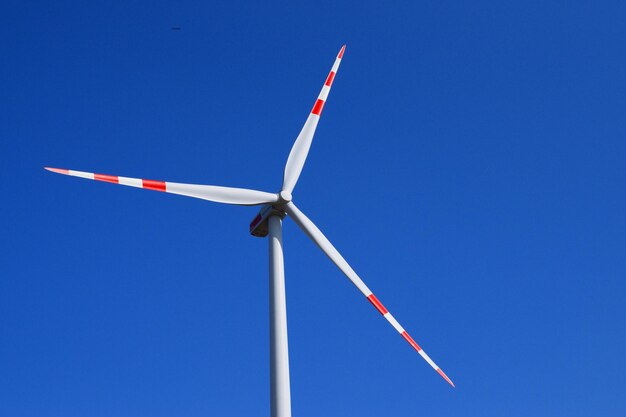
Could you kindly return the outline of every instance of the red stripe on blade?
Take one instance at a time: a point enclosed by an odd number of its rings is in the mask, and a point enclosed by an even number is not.
[[[415,342],[409,334],[406,331],[401,334],[414,349],[419,352],[421,350],[422,350],[420,346]]]
[[[113,183],[119,183],[119,180],[117,176],[113,176],[101,174],[94,174],[94,180],[103,181]]]
[[[312,114],[321,115],[322,110],[324,105],[324,101],[320,99],[318,99],[315,104],[311,112]]]
[[[374,295],[375,294],[370,294],[367,298],[382,315],[384,315],[388,313],[388,311],[382,304]]]
[[[55,168],[45,167],[46,170],[57,173],[67,175],[69,174],[69,170],[67,169],[63,169]]]
[[[338,57],[340,60],[343,56],[346,46],[344,45],[341,49],[338,55]]]
[[[326,80],[325,85],[330,87],[331,86],[335,76],[335,72],[331,71],[328,76]]]
[[[161,181],[148,180],[142,179],[142,184],[143,188],[148,189],[165,192],[166,190],[166,183]]]
[[[437,372],[453,387],[455,387],[455,385],[447,376],[439,367],[437,370]]]

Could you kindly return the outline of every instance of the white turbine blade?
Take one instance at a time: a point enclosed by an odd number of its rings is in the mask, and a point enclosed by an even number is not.
[[[124,185],[176,194],[222,203],[240,205],[259,205],[278,202],[278,195],[254,190],[216,186],[201,185],[167,182],[107,175],[63,169],[45,167],[45,169],[56,173],[72,176]]]
[[[282,190],[288,193],[292,193],[302,170],[308,154],[316,128],[322,112],[323,107],[326,101],[335,76],[338,70],[345,48],[345,44],[339,52],[328,76],[315,104],[293,146],[289,155],[285,168]]]
[[[447,376],[412,338],[374,295],[371,291],[330,242],[308,217],[307,217],[290,201],[285,207],[286,212],[296,223],[320,248],[341,270],[384,317],[407,342],[427,361],[429,365],[443,377],[450,385],[454,387],[453,383]]]

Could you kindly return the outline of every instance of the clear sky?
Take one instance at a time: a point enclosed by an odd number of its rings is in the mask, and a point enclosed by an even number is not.
[[[453,390],[405,343],[344,276],[287,218],[284,229],[293,416],[623,416],[626,409],[626,219],[626,48],[625,1],[360,2],[269,3],[229,2],[40,2],[4,0],[0,8],[0,190],[2,194],[0,270],[0,416],[263,416],[269,414],[268,289],[267,241],[249,236],[247,228],[257,209],[231,206],[56,175],[41,169],[50,166],[151,179],[278,190],[286,158],[342,43],[347,48],[293,200],[325,233],[384,304],[456,383]]]

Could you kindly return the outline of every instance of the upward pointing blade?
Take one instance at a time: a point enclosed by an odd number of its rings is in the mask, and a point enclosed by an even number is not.
[[[310,219],[306,216],[290,201],[285,207],[285,211],[298,225],[342,271],[373,305],[397,331],[422,357],[436,371],[452,386],[456,386],[447,376],[412,338],[374,295],[371,291],[330,242]]]
[[[307,157],[317,125],[339,66],[345,50],[345,44],[338,54],[335,61],[315,104],[293,146],[289,155],[285,168],[282,190],[291,194],[297,182]]]
[[[56,173],[118,184],[182,195],[222,203],[240,205],[260,205],[277,202],[279,197],[275,194],[253,190],[227,187],[191,184],[168,182],[150,180],[108,175],[63,169],[45,167],[45,169]]]

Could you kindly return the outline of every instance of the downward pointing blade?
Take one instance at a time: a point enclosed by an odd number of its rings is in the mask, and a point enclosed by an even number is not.
[[[307,157],[317,125],[339,66],[345,50],[345,44],[339,52],[316,102],[292,148],[285,167],[282,190],[291,193],[297,182]]]
[[[456,386],[413,339],[376,297],[330,242],[308,217],[297,208],[293,202],[289,202],[285,207],[285,211],[296,223],[320,248],[341,270],[396,330],[422,357],[436,371],[452,386]]]
[[[177,183],[142,179],[108,175],[64,169],[44,167],[47,171],[94,180],[159,191],[202,199],[215,202],[239,205],[260,205],[278,202],[278,195],[254,190],[227,187]]]

